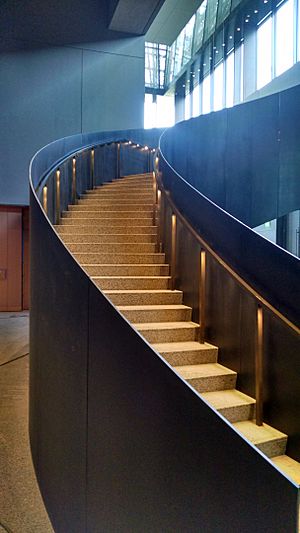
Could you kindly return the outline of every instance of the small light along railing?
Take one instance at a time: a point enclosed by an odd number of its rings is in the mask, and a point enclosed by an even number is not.
[[[263,361],[264,339],[264,309],[268,310],[299,335],[300,329],[283,315],[266,300],[230,267],[204,240],[180,212],[172,200],[170,193],[164,188],[159,169],[159,159],[158,152],[156,152],[154,162],[154,170],[153,174],[156,182],[157,215],[158,229],[158,247],[161,252],[163,248],[163,225],[165,224],[166,208],[167,203],[171,211],[171,251],[170,255],[171,259],[171,287],[175,290],[176,280],[177,234],[177,221],[179,220],[195,239],[200,246],[199,261],[199,335],[198,339],[200,343],[204,343],[206,337],[205,333],[206,327],[206,276],[207,254],[214,258],[238,283],[243,288],[256,300],[256,321],[255,344],[255,383],[256,405],[256,425],[263,425]]]
[[[88,177],[91,190],[96,187],[96,179],[95,166],[96,148],[108,146],[113,144],[116,145],[116,178],[120,178],[121,166],[121,161],[122,147],[126,147],[133,150],[138,150],[139,152],[147,154],[146,165],[148,173],[150,173],[151,165],[151,157],[157,149],[128,140],[125,141],[114,141],[108,142],[82,149],[70,155],[66,158],[60,161],[60,165],[69,160],[71,161],[71,176],[69,176],[71,183],[71,190],[70,203],[74,206],[77,202],[78,197],[77,190],[77,164],[79,159],[83,153],[88,154],[89,164],[89,175]],[[49,216],[49,201],[48,194],[49,194],[48,179],[54,174],[54,224],[59,225],[61,218],[61,170],[59,166],[53,168],[36,188],[36,192],[41,191],[41,204],[46,215]],[[153,183],[155,198],[157,197],[156,180],[154,174]],[[155,208],[153,212],[153,223],[156,219],[156,198],[155,200]]]

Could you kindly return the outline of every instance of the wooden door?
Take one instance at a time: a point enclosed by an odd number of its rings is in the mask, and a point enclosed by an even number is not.
[[[22,207],[0,206],[0,311],[18,311],[22,310]]]
[[[25,310],[29,309],[29,207],[23,207],[23,266],[23,290],[22,294],[23,300],[23,309]]]

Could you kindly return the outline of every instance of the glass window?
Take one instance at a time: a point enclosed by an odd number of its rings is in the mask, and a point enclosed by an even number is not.
[[[151,88],[158,88],[163,89],[166,83],[165,80],[166,62],[167,50],[167,46],[159,44],[146,42],[145,45],[145,86]]]
[[[226,107],[232,107],[234,104],[234,53],[233,51],[227,56],[226,63]]]
[[[189,93],[185,95],[185,120],[188,120],[191,116],[191,97],[190,93]]]
[[[207,5],[206,15],[205,26],[205,35],[204,39],[206,40],[212,35],[215,30],[218,4],[218,0],[209,0],[208,4]]]
[[[294,62],[294,0],[287,0],[278,10],[276,14],[276,47],[275,72],[277,77],[292,66]]]
[[[162,96],[158,95],[155,99],[152,94],[145,94],[144,115],[144,129],[164,127],[172,127],[175,123],[175,104],[174,95],[169,96],[169,95]]]
[[[155,127],[159,128],[166,127],[172,127],[175,123],[175,100],[174,95],[166,95],[162,96],[158,95],[157,98],[156,121]]]
[[[224,63],[222,62],[215,68],[214,73],[214,111],[222,110],[223,106],[223,94],[224,72]]]
[[[257,32],[257,89],[261,88],[271,81],[272,77],[272,17],[270,16],[266,21],[259,25]]]
[[[200,47],[202,46],[203,40],[204,31],[205,17],[207,5],[207,0],[204,0],[199,8],[196,13],[196,17],[195,28],[194,36],[193,53],[197,52]]]
[[[223,23],[225,19],[229,16],[231,7],[231,0],[219,0],[218,12],[217,19],[217,24],[218,26]]]
[[[192,49],[193,37],[195,22],[195,15],[193,15],[193,16],[185,27],[184,32],[184,41],[183,54],[183,58],[182,65],[184,65],[191,59],[192,53]]]
[[[204,78],[202,85],[202,106],[203,114],[209,113],[211,110],[211,106],[210,102],[211,94],[210,95],[211,89],[211,84],[210,75],[209,75]]]
[[[179,35],[176,40],[175,62],[174,67],[174,76],[175,76],[180,72],[182,64],[183,53],[184,39],[184,29]]]
[[[170,84],[174,77],[175,58],[176,52],[176,40],[172,45],[169,50],[168,59],[168,81]]]
[[[244,100],[244,43],[242,43],[240,47],[240,102],[243,102]]]
[[[193,109],[193,117],[196,117],[200,115],[200,87],[198,84],[194,89],[192,93]]]
[[[145,94],[144,109],[144,128],[147,129],[155,127],[156,119],[156,103],[154,103],[152,94]]]

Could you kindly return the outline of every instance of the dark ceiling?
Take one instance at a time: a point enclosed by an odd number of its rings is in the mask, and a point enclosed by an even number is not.
[[[180,32],[201,4],[203,0],[165,0],[165,1],[158,14],[152,23],[146,35],[146,41],[160,43],[170,45],[172,44]]]
[[[152,23],[164,2],[164,0],[109,0],[110,20],[109,29],[117,31],[130,33],[138,35],[144,35]]]

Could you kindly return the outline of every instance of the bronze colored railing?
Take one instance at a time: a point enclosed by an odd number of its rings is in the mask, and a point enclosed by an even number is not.
[[[263,378],[264,355],[264,309],[267,309],[296,333],[300,335],[300,329],[274,307],[225,262],[195,230],[192,226],[177,208],[172,199],[170,193],[164,187],[159,170],[159,157],[156,153],[155,162],[155,174],[158,202],[158,223],[159,227],[158,236],[158,246],[161,251],[163,244],[163,236],[162,226],[165,222],[165,208],[167,204],[170,208],[171,212],[171,226],[172,230],[171,245],[171,287],[175,290],[176,278],[177,229],[177,218],[200,245],[199,264],[199,342],[204,344],[206,336],[205,334],[206,324],[206,253],[215,259],[220,266],[227,271],[233,279],[255,299],[257,314],[256,321],[255,344],[255,382],[256,404],[256,425],[263,425],[263,405],[264,401],[263,388],[264,376]]]

